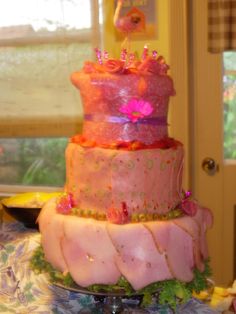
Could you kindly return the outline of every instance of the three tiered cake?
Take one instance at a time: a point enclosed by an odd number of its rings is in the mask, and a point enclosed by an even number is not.
[[[212,213],[207,209],[202,207],[187,193],[183,192],[182,185],[183,157],[184,158],[183,146],[180,142],[168,137],[167,118],[169,97],[175,94],[172,79],[167,75],[168,67],[163,58],[154,51],[149,55],[146,49],[140,61],[123,49],[120,59],[110,59],[99,54],[98,62],[86,62],[83,69],[71,75],[72,82],[80,91],[84,108],[83,134],[72,137],[66,150],[66,177],[65,194],[48,202],[44,207],[39,218],[39,223],[45,259],[56,269],[65,274],[69,272],[75,282],[82,287],[90,287],[94,285],[116,285],[122,277],[137,291],[155,283],[176,280],[182,283],[188,283],[194,280],[195,272],[203,273],[208,255],[206,239],[206,231],[212,224]]]

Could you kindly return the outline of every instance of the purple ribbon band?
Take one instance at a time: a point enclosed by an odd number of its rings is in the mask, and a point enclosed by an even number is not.
[[[129,118],[125,117],[114,116],[97,114],[85,114],[84,116],[84,120],[89,121],[96,122],[100,122],[119,123],[123,124],[128,123],[133,123]],[[160,125],[167,125],[167,118],[166,116],[163,116],[159,117],[149,117],[140,119],[136,122],[134,123],[140,124]]]

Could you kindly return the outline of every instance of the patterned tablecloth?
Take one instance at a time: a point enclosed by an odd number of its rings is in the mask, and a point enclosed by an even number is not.
[[[40,243],[40,234],[36,231],[32,229],[26,229],[22,224],[14,222],[8,223],[4,222],[0,227],[0,313],[9,314],[13,313],[22,314],[34,313],[35,314],[44,314],[55,313],[59,314],[90,313],[106,313],[97,308],[96,303],[93,296],[70,291],[50,284],[48,277],[44,274],[37,275],[30,269],[29,265],[32,254],[34,250]],[[202,314],[217,313],[197,300],[193,299],[177,310],[176,313],[187,314],[201,313]],[[147,309],[148,313],[164,314],[173,313],[168,309],[154,305]],[[125,310],[126,313],[139,313],[138,308],[131,311]]]

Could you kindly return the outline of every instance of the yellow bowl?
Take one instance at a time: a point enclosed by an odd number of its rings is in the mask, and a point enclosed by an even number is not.
[[[58,192],[51,193],[39,192],[28,192],[30,193],[25,193],[14,195],[14,196],[2,199],[1,202],[5,211],[12,217],[18,221],[22,222],[26,227],[31,228],[38,228],[36,221],[41,209],[46,202],[53,197],[57,197],[62,194]]]

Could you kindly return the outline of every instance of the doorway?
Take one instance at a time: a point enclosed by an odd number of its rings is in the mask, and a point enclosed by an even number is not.
[[[208,238],[209,250],[214,277],[216,283],[226,285],[231,284],[235,276],[234,270],[235,260],[235,221],[236,187],[236,159],[226,159],[224,152],[224,115],[223,92],[223,54],[213,54],[208,52],[207,47],[207,0],[195,0],[189,2],[188,11],[188,16],[189,34],[188,38],[189,46],[189,99],[189,103],[192,121],[191,128],[191,141],[190,145],[191,155],[191,182],[194,195],[202,205],[212,209],[214,217],[214,225],[208,234]]]

